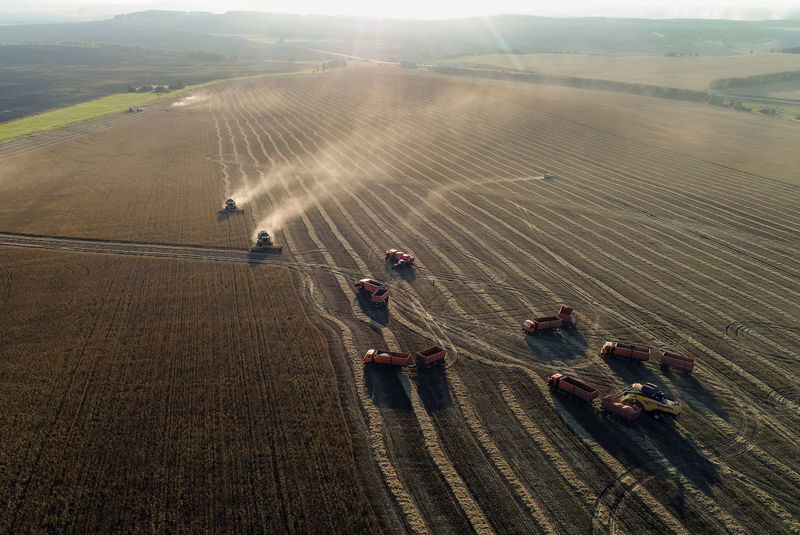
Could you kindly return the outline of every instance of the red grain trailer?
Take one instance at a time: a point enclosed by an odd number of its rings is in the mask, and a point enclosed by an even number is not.
[[[573,320],[572,318],[573,308],[565,305],[562,305],[558,314],[553,316],[542,317],[526,320],[522,325],[522,330],[528,334],[535,334],[550,333],[561,328],[569,328],[573,326]]]
[[[611,413],[621,418],[629,425],[633,423],[640,415],[642,411],[641,407],[634,404],[623,396],[617,395],[610,395],[603,398],[601,402],[601,410],[604,415]]]
[[[383,305],[387,305],[390,294],[388,287],[382,283],[371,279],[366,278],[358,281],[354,284],[356,291],[369,296],[371,303],[376,306]]]
[[[433,346],[417,352],[415,356],[416,358],[417,367],[422,368],[437,366],[444,364],[447,351],[437,346]]]
[[[363,361],[365,365],[370,364],[404,367],[409,366],[411,361],[410,354],[407,353],[393,352],[381,349],[369,349],[364,356]]]
[[[648,361],[650,356],[650,348],[619,342],[606,341],[600,352],[602,355],[641,361]]]
[[[664,351],[661,353],[660,366],[670,366],[692,372],[694,365],[694,359],[675,353]]]
[[[598,397],[598,390],[595,388],[571,376],[558,373],[553,375],[548,379],[547,383],[551,390],[558,392],[589,402]]]

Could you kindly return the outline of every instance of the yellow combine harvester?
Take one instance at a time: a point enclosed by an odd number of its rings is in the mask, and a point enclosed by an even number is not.
[[[667,398],[663,392],[653,383],[634,383],[627,388],[623,392],[626,397],[630,398],[646,412],[652,415],[654,419],[661,419],[663,414],[670,415],[678,419],[682,410],[682,405],[677,401]]]

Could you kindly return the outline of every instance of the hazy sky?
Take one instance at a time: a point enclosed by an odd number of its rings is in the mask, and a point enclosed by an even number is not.
[[[148,0],[138,3],[124,0],[0,0],[0,12],[39,12],[48,11],[62,15],[87,16],[91,13],[120,13],[154,9],[195,10],[221,12],[236,10],[246,10],[288,13],[372,16],[398,18],[438,18],[474,16],[509,13],[551,16],[603,16],[618,17],[767,19],[771,18],[800,17],[800,0],[707,0],[612,0],[604,2],[593,0],[468,0],[440,2],[428,0],[407,0],[391,2],[379,0],[279,0],[267,1],[245,0]]]

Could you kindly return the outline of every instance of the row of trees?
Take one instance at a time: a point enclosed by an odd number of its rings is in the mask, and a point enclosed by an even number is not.
[[[479,77],[561,85],[587,89],[614,91],[647,96],[705,103],[749,112],[753,109],[744,105],[741,101],[722,96],[711,92],[620,82],[575,77],[493,70],[444,66],[435,66],[432,71],[444,74],[452,74]],[[757,109],[759,113],[772,116],[781,116],[781,108],[767,106]],[[794,118],[800,120],[800,115]]]
[[[494,78],[539,83],[543,83],[587,89],[613,91],[646,96],[707,103],[718,105],[724,105],[723,97],[704,91],[606,80],[535,73],[526,73],[485,69],[475,69],[445,66],[437,66],[433,68],[434,72],[445,74],[456,74],[489,78]]]
[[[782,71],[782,72],[753,75],[741,77],[724,78],[715,80],[710,84],[710,88],[715,89],[727,89],[737,87],[788,81],[800,80],[800,71]]]
[[[151,85],[144,85],[136,87],[131,84],[128,84],[126,90],[129,93],[166,93],[170,91],[184,88],[186,86],[182,81],[178,80],[166,86],[162,85],[153,86]]]

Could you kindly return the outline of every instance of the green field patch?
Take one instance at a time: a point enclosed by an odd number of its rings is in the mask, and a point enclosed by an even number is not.
[[[0,126],[0,142],[4,142],[25,136],[33,135],[72,125],[108,115],[123,113],[131,106],[144,106],[163,99],[168,99],[185,94],[193,90],[225,81],[243,79],[311,73],[311,68],[299,71],[262,74],[220,79],[192,85],[166,93],[121,93],[108,96],[71,106],[11,121]]]

